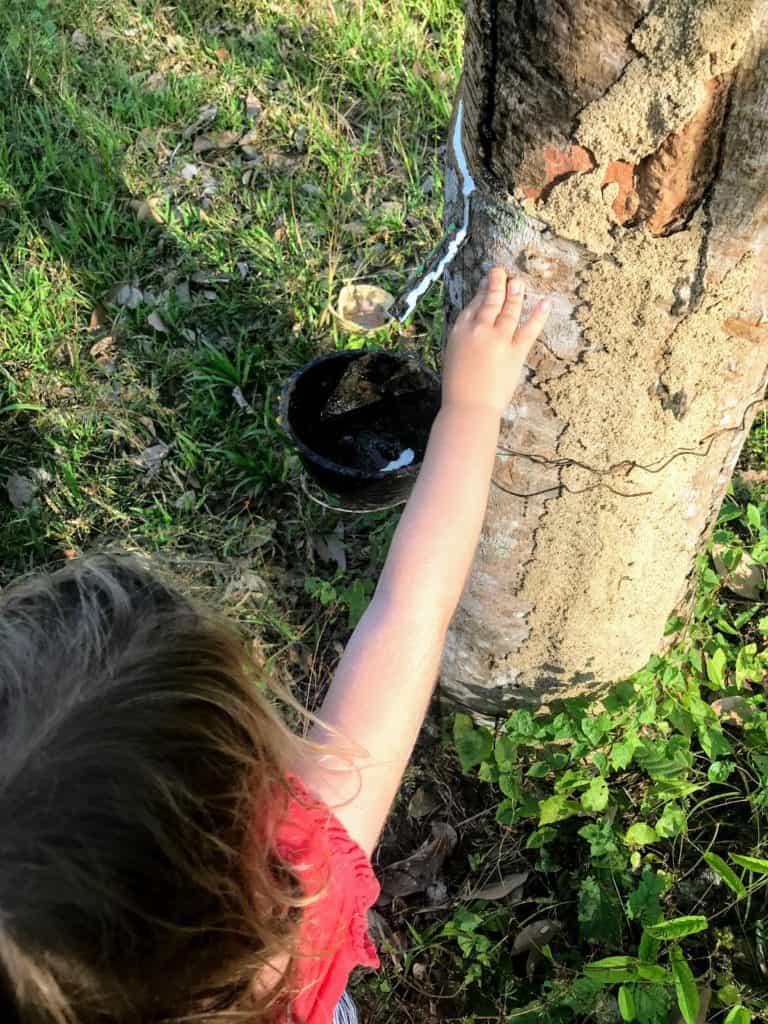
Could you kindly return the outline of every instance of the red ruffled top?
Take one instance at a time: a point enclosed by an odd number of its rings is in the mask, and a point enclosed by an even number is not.
[[[309,794],[298,778],[290,777],[289,781],[294,795],[288,805],[286,815],[276,834],[277,851],[296,871],[308,897],[322,891],[321,897],[303,909],[298,941],[301,955],[296,958],[297,994],[292,1002],[289,1019],[294,1024],[332,1024],[334,1010],[346,987],[350,973],[358,965],[374,968],[379,966],[379,959],[367,928],[367,911],[377,900],[380,890],[368,857],[329,809]]]

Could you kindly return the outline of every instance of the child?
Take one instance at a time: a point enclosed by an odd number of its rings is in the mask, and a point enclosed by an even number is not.
[[[308,742],[293,737],[261,695],[239,637],[226,625],[127,558],[93,557],[10,587],[0,598],[0,1019],[6,1024],[157,1024],[183,1021],[318,1024],[357,1020],[344,988],[353,966],[378,964],[364,918],[378,891],[369,860],[410,756],[436,676],[445,634],[464,584],[482,524],[501,418],[550,305],[543,301],[519,330],[523,288],[495,267],[451,331],[445,358],[442,408],[434,424],[422,469],[398,527],[375,596],[348,644]]]

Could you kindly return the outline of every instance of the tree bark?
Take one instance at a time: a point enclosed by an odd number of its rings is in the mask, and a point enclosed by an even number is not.
[[[503,423],[486,521],[473,570],[450,631],[440,677],[448,699],[484,714],[600,690],[639,669],[662,644],[665,623],[672,612],[689,607],[696,556],[715,518],[768,377],[768,311],[765,295],[768,240],[768,0],[467,0],[464,71],[457,99],[462,101],[463,147],[477,190],[471,195],[469,238],[445,276],[447,324],[469,299],[486,269],[499,262],[525,280],[530,304],[546,293],[554,299],[554,311]],[[445,190],[445,225],[460,222],[463,208],[456,162],[449,154]]]

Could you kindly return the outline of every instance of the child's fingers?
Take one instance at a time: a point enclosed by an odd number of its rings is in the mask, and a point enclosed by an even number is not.
[[[535,307],[525,324],[516,331],[515,338],[516,344],[528,350],[532,345],[541,332],[552,308],[551,299],[542,299]]]
[[[478,289],[470,302],[466,305],[462,311],[466,316],[473,319],[478,309],[484,301],[488,285],[488,277],[486,274],[481,280],[479,284]]]
[[[475,321],[480,324],[493,325],[501,310],[506,293],[506,285],[507,275],[504,267],[494,267],[489,272],[487,289],[484,291],[481,302],[475,314]]]
[[[511,280],[507,282],[506,294],[502,308],[496,320],[496,326],[508,333],[510,339],[518,326],[524,295],[524,286],[520,280]]]

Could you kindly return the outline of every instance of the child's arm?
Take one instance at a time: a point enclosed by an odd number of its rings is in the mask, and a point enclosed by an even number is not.
[[[549,303],[539,303],[527,323],[518,329],[523,294],[518,282],[508,282],[503,268],[493,268],[487,282],[458,318],[448,340],[442,383],[442,405],[432,429],[423,465],[397,528],[375,595],[346,648],[319,716],[337,735],[315,727],[312,740],[343,748],[346,740],[362,749],[351,758],[357,771],[342,771],[345,762],[332,761],[338,774],[308,762],[298,769],[308,787],[332,807],[351,835],[370,854],[378,839],[414,745],[437,676],[445,635],[466,580],[483,522],[501,418],[518,381],[524,360],[548,315]]]

